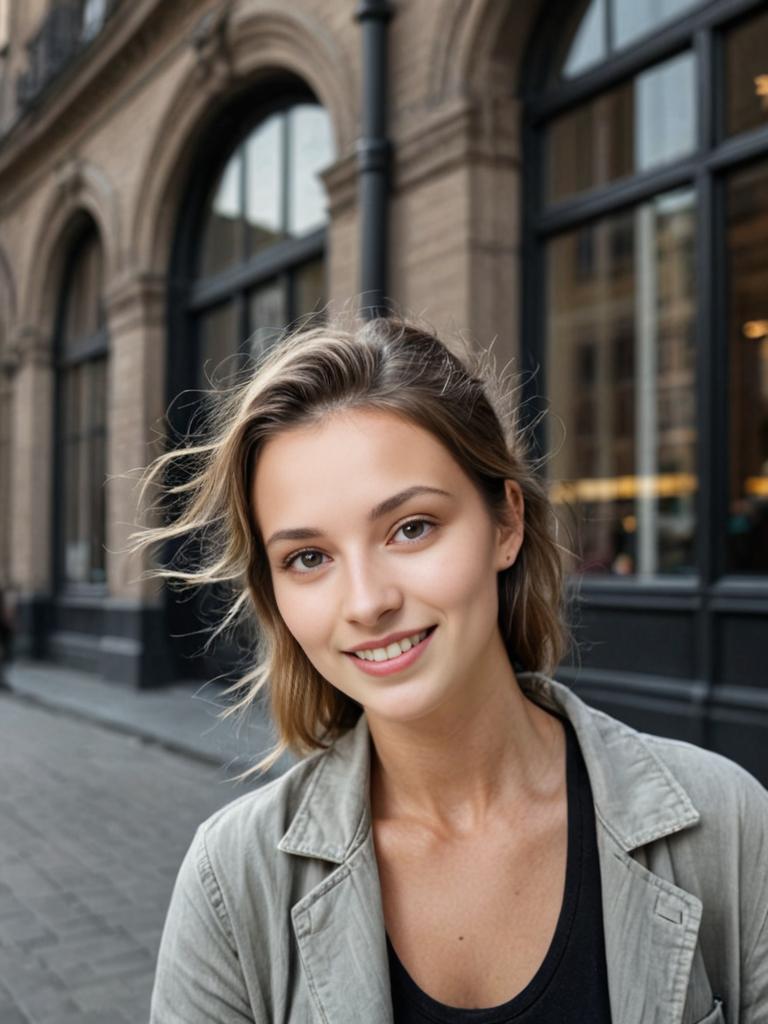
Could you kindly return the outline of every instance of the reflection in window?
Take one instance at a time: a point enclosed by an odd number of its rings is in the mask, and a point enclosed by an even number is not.
[[[637,172],[647,171],[693,152],[696,142],[695,79],[695,62],[693,54],[688,52],[647,70],[629,81],[562,115],[553,122],[548,131],[548,201],[561,200],[578,192],[606,184]]]
[[[726,90],[725,115],[725,134],[732,135],[768,124],[768,9],[761,13],[728,32],[725,39],[725,68]]]
[[[554,453],[549,465],[552,496],[577,551],[576,571],[642,576],[692,571],[695,533],[696,452],[694,314],[694,205],[692,191],[665,194],[626,213],[610,216],[555,238],[548,249],[549,313],[547,336],[547,387],[551,416],[547,448]],[[593,234],[594,272],[586,276],[580,254],[585,230]],[[616,238],[621,239],[621,273],[616,272]],[[561,437],[555,424],[561,421],[566,425],[566,438]]]
[[[332,161],[333,149],[330,120],[326,111],[315,104],[302,103],[270,116],[249,134],[232,155],[212,191],[206,220],[199,272],[201,276],[211,276],[261,252],[283,239],[302,237],[322,227],[325,221],[325,191],[319,175]]]
[[[705,0],[611,0],[613,37],[611,45],[617,49],[625,47],[651,33],[663,29],[665,23],[687,13],[693,8],[700,5]]]
[[[288,310],[287,281],[284,277],[263,284],[252,293],[249,300],[251,333],[250,338],[250,348],[252,355],[258,356],[278,339],[288,322],[289,317]]]
[[[284,196],[281,179],[281,168],[283,156],[284,116],[276,116],[269,119],[251,134],[245,145],[245,201],[251,253],[277,242],[283,236],[282,227],[284,220]]]
[[[730,445],[728,531],[728,567],[735,572],[765,572],[768,568],[768,163],[763,162],[734,174],[728,183],[727,200],[729,271],[729,385]]]
[[[288,151],[290,155],[289,176],[288,230],[293,235],[302,235],[323,225],[325,218],[325,191],[319,175],[330,163],[332,158],[332,145],[327,114],[321,107],[305,104],[293,108],[288,119]]]
[[[229,301],[201,315],[199,325],[199,359],[204,382],[211,384],[221,383],[239,370],[237,359],[233,358],[238,350],[239,338],[237,306],[235,302]]]
[[[574,28],[559,69],[559,77],[570,79],[583,74],[618,51],[635,43],[644,37],[663,28],[665,23],[682,16],[706,0],[589,0]]]
[[[105,539],[106,420],[107,396],[107,341],[102,298],[102,267],[101,248],[95,226],[85,228],[75,248],[63,298],[59,347],[59,388],[61,415],[60,428],[63,508],[60,525],[63,546],[62,575],[65,584],[103,583],[106,578],[104,549]]]
[[[256,357],[273,344],[289,326],[321,312],[326,300],[325,267],[322,232],[326,221],[325,194],[319,174],[334,158],[328,113],[315,103],[301,102],[267,117],[239,142],[214,183],[202,220],[202,242],[195,288],[203,288],[206,299],[195,306],[198,350],[198,385],[204,388],[233,381],[247,364],[248,357]],[[269,256],[276,251],[279,267],[270,268]],[[215,297],[207,299],[212,281]]]
[[[10,374],[5,371],[4,361],[9,341],[9,311],[11,307],[10,287],[0,269],[0,587],[10,585],[10,572],[11,550],[10,544],[11,522],[11,492],[12,488],[11,471],[12,446],[11,439],[11,406],[12,392]]]
[[[81,18],[81,34],[84,41],[88,41],[96,36],[103,26],[108,12],[108,0],[83,0]]]

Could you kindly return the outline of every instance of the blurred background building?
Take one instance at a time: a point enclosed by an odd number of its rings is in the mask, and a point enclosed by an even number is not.
[[[592,702],[643,728],[711,745],[766,779],[768,595],[768,10],[761,0],[370,0],[131,0],[0,0],[0,583],[16,594],[19,653],[69,664],[136,688],[161,685],[207,667],[186,657],[200,607],[179,604],[140,578],[142,565],[122,552],[136,514],[136,490],[126,475],[157,452],[167,407],[174,429],[186,430],[199,407],[199,390],[234,373],[295,318],[377,288],[404,310],[426,315],[441,331],[463,330],[527,372],[526,413],[544,410],[537,439],[568,547],[579,652],[560,672]]]

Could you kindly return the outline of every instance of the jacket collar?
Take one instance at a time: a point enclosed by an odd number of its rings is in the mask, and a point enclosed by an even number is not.
[[[598,819],[623,851],[629,852],[648,843],[697,824],[701,818],[684,788],[639,732],[609,716],[586,705],[571,689],[539,673],[522,673],[517,676],[524,693],[535,702],[567,717],[574,727],[589,776]],[[370,827],[370,737],[364,713],[356,725],[328,750],[310,759],[309,776],[297,811],[277,848],[285,852],[322,859],[337,864],[343,863],[365,839]]]

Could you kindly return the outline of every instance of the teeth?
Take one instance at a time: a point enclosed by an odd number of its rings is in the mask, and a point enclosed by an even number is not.
[[[368,649],[354,652],[356,656],[362,660],[375,661],[379,662],[392,659],[408,651],[414,646],[422,641],[427,636],[427,631],[425,630],[419,633],[390,644],[385,648]]]

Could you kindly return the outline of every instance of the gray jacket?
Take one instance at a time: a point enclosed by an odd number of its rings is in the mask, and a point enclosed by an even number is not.
[[[364,717],[328,751],[307,758],[277,780],[228,804],[199,827],[178,873],[162,937],[152,1001],[151,1024],[392,1024],[384,925],[369,808],[369,734]],[[528,697],[567,716],[575,728],[593,789],[602,887],[609,990],[613,1024],[768,1024],[768,793],[749,774],[723,757],[679,741],[644,735],[583,703],[571,690],[536,673],[518,676]]]

